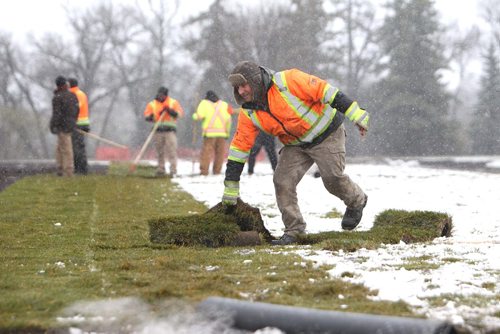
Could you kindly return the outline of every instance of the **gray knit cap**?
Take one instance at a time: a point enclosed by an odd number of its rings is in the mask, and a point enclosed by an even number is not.
[[[242,61],[238,62],[228,77],[228,79],[233,87],[233,94],[237,103],[241,105],[245,102],[238,92],[238,87],[247,83],[250,85],[254,94],[253,98],[254,102],[262,102],[266,99],[265,94],[265,89],[263,83],[260,66],[250,61]]]

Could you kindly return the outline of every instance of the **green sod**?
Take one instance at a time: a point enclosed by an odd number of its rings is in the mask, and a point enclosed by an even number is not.
[[[128,175],[128,166],[113,165],[108,175],[92,175],[68,179],[45,175],[25,177],[0,193],[0,332],[15,331],[33,332],[65,327],[55,319],[67,307],[81,300],[99,300],[129,296],[136,297],[154,305],[172,297],[194,304],[210,296],[218,296],[332,310],[345,310],[355,312],[409,316],[414,315],[405,303],[376,302],[369,299],[373,292],[361,286],[330,278],[327,272],[331,267],[317,267],[291,252],[281,253],[270,250],[269,246],[212,248],[203,246],[186,247],[173,244],[151,243],[149,222],[179,217],[202,216],[208,208],[177,187],[167,178],[154,178],[154,169],[139,167],[136,173]],[[328,248],[328,239],[317,240],[316,249]],[[374,236],[373,247],[387,240]],[[353,240],[365,232],[344,234]],[[225,237],[218,236],[207,239],[225,243]],[[226,232],[229,236],[234,229],[228,227]],[[425,239],[419,235],[415,241]]]

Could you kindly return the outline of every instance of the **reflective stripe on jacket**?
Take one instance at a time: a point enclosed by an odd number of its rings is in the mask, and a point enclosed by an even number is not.
[[[161,102],[156,99],[148,103],[144,112],[144,116],[148,117],[152,115],[154,122],[160,121],[159,126],[159,128],[163,127],[176,128],[177,124],[177,118],[181,117],[184,115],[183,110],[178,101],[170,97],[167,97],[164,102]],[[176,118],[172,117],[168,112],[164,112],[161,117],[161,121],[160,118],[160,113],[166,108],[170,108],[178,113],[178,117]]]
[[[76,95],[79,102],[79,112],[77,121],[77,125],[82,126],[86,126],[90,125],[89,117],[88,104],[88,99],[86,94],[77,86],[69,88],[70,91]]]
[[[203,136],[211,138],[214,137],[219,137],[228,138],[230,133],[231,123],[232,107],[228,103],[221,100],[214,102],[205,99],[200,102],[197,108],[197,112],[192,115],[194,121],[203,120],[202,124]]]
[[[256,137],[260,129],[265,132],[277,137],[285,145],[299,145],[311,143],[325,131],[332,122],[336,114],[337,110],[330,106],[339,90],[324,80],[296,69],[292,69],[275,73],[272,78],[273,83],[267,93],[269,111],[243,109],[239,116],[237,129],[231,144],[228,159],[244,163],[247,159]]]

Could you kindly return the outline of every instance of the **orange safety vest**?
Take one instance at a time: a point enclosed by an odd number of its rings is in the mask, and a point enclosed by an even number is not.
[[[201,101],[192,117],[194,121],[203,120],[202,127],[204,137],[212,138],[219,137],[228,138],[230,133],[231,125],[231,116],[233,113],[232,107],[228,103],[221,100],[214,102],[205,99]]]
[[[184,113],[182,108],[178,101],[170,97],[167,97],[164,102],[161,102],[156,99],[148,103],[144,112],[144,116],[147,117],[153,115],[154,122],[158,122],[160,120],[159,127],[167,127],[176,128],[177,124],[177,119],[171,116],[168,112],[164,112],[161,116],[161,120],[160,118],[160,114],[163,109],[167,107],[174,110],[178,113],[178,118],[183,117]]]
[[[77,125],[82,126],[88,126],[90,125],[88,108],[88,99],[86,94],[77,86],[73,87],[72,86],[69,90],[76,95],[79,102],[79,112],[77,120]]]
[[[315,138],[321,135],[331,124],[336,114],[337,110],[330,106],[339,90],[324,80],[296,69],[292,69],[274,73],[272,77],[273,84],[267,92],[269,111],[245,109],[239,114],[237,129],[230,146],[229,160],[244,163],[247,159],[251,149],[260,130],[277,137],[285,145],[299,145],[312,142]],[[357,107],[357,102],[353,102],[352,108]]]

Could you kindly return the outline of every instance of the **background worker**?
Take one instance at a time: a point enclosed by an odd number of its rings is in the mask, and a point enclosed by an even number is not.
[[[254,172],[254,167],[256,162],[256,158],[260,151],[263,146],[264,148],[271,165],[273,172],[276,168],[278,159],[277,157],[276,148],[275,137],[268,134],[262,131],[260,131],[256,138],[254,145],[251,150],[248,160],[248,174],[252,175]]]
[[[69,90],[76,95],[79,103],[79,112],[75,128],[85,132],[90,132],[90,127],[88,103],[87,95],[79,88],[77,79],[73,78],[69,78],[68,81],[70,87]],[[72,136],[72,144],[74,160],[74,170],[76,174],[86,175],[88,172],[88,164],[85,143],[85,136],[81,133],[77,131],[73,131]]]
[[[232,107],[226,102],[221,100],[213,91],[209,90],[203,100],[199,104],[196,111],[192,117],[194,121],[202,121],[202,129],[203,145],[200,154],[200,175],[208,175],[209,171],[209,165],[213,159],[212,171],[213,175],[220,174],[225,157],[226,151],[226,142],[229,137],[231,126],[231,115],[234,113]]]
[[[165,175],[165,155],[170,163],[169,177],[174,177],[177,172],[177,139],[176,135],[177,123],[178,118],[182,117],[184,113],[182,108],[178,101],[170,97],[168,88],[164,87],[160,87],[154,100],[148,103],[144,111],[144,116],[147,122],[160,122],[154,135],[155,146],[158,159],[157,175],[161,176]]]
[[[56,155],[57,174],[61,176],[73,176],[74,172],[73,152],[71,140],[71,136],[76,126],[76,122],[79,110],[78,100],[75,94],[69,91],[66,80],[63,76],[58,76],[55,81],[56,87],[52,101],[52,107],[53,111],[50,121],[50,131],[57,136]]]
[[[344,116],[348,118],[357,125],[361,135],[365,135],[368,128],[369,114],[336,88],[324,80],[296,69],[275,72],[248,61],[238,62],[229,76],[236,102],[243,106],[239,116],[237,129],[231,143],[224,183],[225,187],[222,202],[227,205],[235,205],[239,196],[239,181],[242,170],[260,129],[278,137],[283,144],[273,179],[278,207],[281,213],[285,229],[281,239],[271,242],[275,245],[285,245],[295,243],[299,235],[305,233],[306,224],[298,206],[297,185],[312,165],[317,164],[325,187],[330,193],[340,198],[347,207],[342,222],[342,229],[352,230],[359,224],[368,196],[344,173],[345,161],[345,130],[343,124]]]

